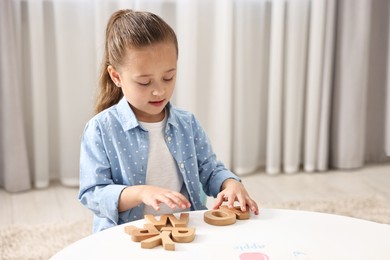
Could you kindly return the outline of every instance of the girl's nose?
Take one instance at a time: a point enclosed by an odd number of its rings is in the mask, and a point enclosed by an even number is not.
[[[154,96],[161,96],[165,94],[165,90],[163,86],[157,86],[153,89],[152,94]]]

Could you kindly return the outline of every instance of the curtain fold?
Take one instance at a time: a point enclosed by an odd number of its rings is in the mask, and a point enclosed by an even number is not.
[[[56,117],[59,137],[56,141],[58,154],[58,164],[60,179],[66,185],[78,185],[78,179],[79,165],[75,163],[79,161],[79,153],[81,136],[83,129],[83,125],[90,116],[91,118],[95,89],[97,88],[98,76],[96,68],[96,64],[100,64],[100,59],[96,55],[95,43],[96,39],[95,22],[93,8],[91,11],[91,2],[87,1],[59,1],[54,4],[55,43],[56,57],[57,78],[56,85],[56,105],[57,113]],[[80,39],[80,35],[84,35],[88,36]],[[79,104],[76,106],[71,104]]]
[[[305,106],[304,143],[304,148],[303,167],[305,171],[312,172],[316,170],[316,164],[318,157],[317,151],[318,151],[320,125],[321,105],[321,96],[323,88],[322,84],[323,73],[324,53],[326,6],[326,1],[311,1],[310,23],[308,51],[307,77]]]
[[[10,0],[0,1],[0,8],[1,12],[0,19],[0,51],[1,55],[0,66],[0,122],[1,126],[0,131],[0,186],[4,187],[9,191],[14,192],[23,191],[31,188],[30,167],[28,160],[27,145],[23,109],[23,104],[21,86],[22,82],[20,77],[21,69],[21,57],[18,51],[20,48],[20,24],[17,19],[17,14],[20,9],[20,5],[14,5]]]
[[[326,11],[324,37],[324,45],[323,76],[320,83],[322,86],[321,95],[321,102],[319,118],[319,135],[316,168],[319,171],[326,171],[329,167],[329,148],[330,134],[331,110],[333,75],[334,54],[335,40],[336,9],[336,0],[328,0],[326,4]]]
[[[386,121],[385,132],[385,148],[387,156],[390,156],[390,26],[388,26],[387,51],[388,49],[387,56],[387,67],[386,80],[387,84],[386,95],[386,118],[385,123]],[[390,4],[387,10],[387,11],[390,15]],[[390,23],[390,18],[389,21]]]
[[[389,158],[385,151],[386,149],[385,143],[386,137],[386,123],[389,119],[390,114],[386,114],[386,104],[390,100],[386,96],[386,90],[387,70],[389,46],[388,38],[389,18],[389,9],[390,3],[385,0],[381,0],[372,2],[370,13],[370,22],[369,33],[370,37],[368,67],[367,88],[366,131],[365,135],[364,162],[370,161],[385,162]]]
[[[30,103],[28,109],[31,109],[31,123],[27,128],[32,130],[29,134],[32,142],[32,150],[30,154],[30,162],[33,167],[32,171],[33,175],[34,186],[40,188],[48,186],[49,182],[50,170],[49,165],[50,161],[49,154],[49,119],[48,115],[49,107],[48,78],[49,74],[47,68],[48,53],[46,51],[49,47],[46,40],[46,26],[45,19],[48,17],[45,8],[45,2],[39,1],[29,1],[22,4],[25,9],[27,15],[26,26],[28,31],[22,31],[23,35],[26,32],[26,39],[28,43],[28,60],[29,62],[27,72],[29,75],[29,82],[24,81],[24,90],[31,95]]]
[[[0,100],[0,185],[11,191],[45,187],[53,180],[59,180],[65,185],[76,186],[78,182],[79,152],[80,141],[85,124],[93,115],[93,104],[97,87],[104,44],[104,31],[109,16],[117,9],[126,8],[155,12],[168,22],[178,34],[179,52],[177,84],[172,103],[195,114],[207,131],[218,158],[239,175],[262,171],[270,174],[325,171],[330,168],[354,169],[369,163],[390,162],[390,39],[389,17],[390,3],[386,0],[214,0],[94,0],[6,0],[0,2],[1,21],[0,44],[1,57]]]
[[[368,83],[367,85],[370,33],[369,35],[370,17],[370,9],[371,5],[369,1],[361,0],[358,1],[348,0],[339,1],[337,43],[334,86],[332,126],[332,154],[331,161],[333,167],[347,169],[361,167],[364,162],[364,149],[365,143],[367,94]]]
[[[265,165],[266,151],[266,132],[265,123],[267,119],[267,108],[268,104],[267,99],[268,94],[267,87],[269,69],[270,31],[271,5],[267,0],[261,1],[247,1],[235,2],[234,7],[234,30],[233,84],[240,87],[233,87],[233,126],[232,165],[237,174],[243,174],[254,171]],[[254,23],[258,26],[256,30],[251,29]]]
[[[285,47],[286,53],[285,57],[286,61],[285,68],[285,80],[284,107],[283,144],[283,171],[286,173],[292,173],[296,172],[300,169],[301,161],[303,133],[305,89],[307,62],[307,56],[310,14],[310,2],[307,0],[289,1],[287,6],[286,27],[286,34]]]
[[[285,11],[285,0],[276,0],[272,2],[271,20],[270,47],[269,81],[268,98],[267,138],[266,143],[267,150],[266,157],[266,171],[271,174],[279,173],[280,171],[282,158],[281,159],[282,151],[282,127],[283,113],[282,115],[283,102],[282,98],[283,94],[284,52],[284,39]]]
[[[233,0],[221,0],[214,1],[215,9],[213,22],[214,29],[208,44],[212,44],[212,53],[208,58],[212,61],[210,73],[211,77],[209,86],[213,86],[208,90],[206,89],[202,94],[209,97],[210,110],[214,112],[209,114],[209,118],[207,122],[208,134],[212,141],[220,145],[214,147],[215,152],[219,155],[219,159],[229,166],[232,164],[231,158],[232,150],[232,128],[233,124],[232,111],[232,101],[233,63],[233,15],[234,11],[233,6]],[[203,64],[208,61],[205,60]]]

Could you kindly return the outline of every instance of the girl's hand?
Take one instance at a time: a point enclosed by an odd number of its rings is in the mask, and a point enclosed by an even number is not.
[[[174,209],[175,207],[183,209],[190,208],[191,206],[190,202],[186,198],[185,196],[178,192],[162,188],[156,186],[144,185],[135,185],[126,187],[121,193],[119,198],[118,207],[118,211],[122,212],[135,207],[142,203],[152,207],[156,210],[160,209],[160,204],[162,203],[166,204],[170,208]]]
[[[191,207],[191,205],[184,195],[178,192],[158,187],[154,186],[144,186],[144,188],[140,194],[142,202],[146,205],[153,207],[156,210],[160,210],[160,204],[163,203],[172,209],[177,208],[185,209]]]
[[[230,209],[234,207],[234,202],[237,201],[239,202],[242,211],[245,212],[248,206],[251,211],[258,215],[259,211],[258,207],[255,201],[251,199],[248,193],[242,183],[236,180],[232,179],[228,179],[223,182],[221,192],[217,196],[213,209],[217,209],[221,206],[224,201],[227,201],[227,205]]]

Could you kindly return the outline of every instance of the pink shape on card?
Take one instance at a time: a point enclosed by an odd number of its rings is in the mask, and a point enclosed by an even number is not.
[[[256,252],[252,252],[250,253],[242,253],[240,256],[240,260],[269,260],[269,257],[266,255],[262,253]]]

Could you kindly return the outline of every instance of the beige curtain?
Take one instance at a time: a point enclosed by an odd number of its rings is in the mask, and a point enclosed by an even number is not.
[[[389,162],[389,151],[386,155],[386,144],[385,140],[389,140],[390,132],[386,126],[390,120],[389,105],[390,100],[386,91],[388,87],[389,19],[389,1],[383,0],[374,1],[362,0],[326,0],[322,1],[306,0],[275,0],[271,1],[238,1],[235,19],[236,25],[234,75],[234,127],[232,165],[237,173],[244,174],[260,169],[270,174],[285,173],[326,171],[330,168],[355,169],[369,163],[380,163]]]
[[[47,187],[51,181],[59,181],[65,185],[77,186],[80,138],[85,124],[93,114],[92,109],[104,40],[104,30],[108,18],[113,11],[122,8],[152,11],[162,16],[177,32],[180,48],[177,87],[172,101],[175,105],[194,112],[206,129],[219,158],[239,175],[260,171],[268,174],[325,171],[330,168],[354,169],[369,163],[389,162],[390,146],[390,79],[390,54],[389,1],[384,0],[122,0],[1,0],[0,5],[1,30],[0,35],[0,109],[0,186],[10,191],[26,190],[32,187]]]

